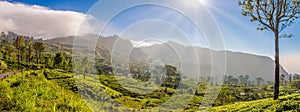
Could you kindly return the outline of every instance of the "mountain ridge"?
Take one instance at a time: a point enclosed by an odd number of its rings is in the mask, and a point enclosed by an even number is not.
[[[124,60],[130,56],[134,55],[134,57],[141,61],[148,63],[154,60],[163,60],[165,64],[171,64],[179,68],[183,66],[186,68],[192,68],[194,69],[188,69],[183,72],[189,74],[189,70],[191,71],[196,68],[192,67],[200,66],[199,70],[201,75],[205,74],[206,76],[212,73],[212,67],[218,68],[218,64],[212,65],[211,61],[223,57],[221,54],[225,52],[226,54],[225,58],[227,62],[226,67],[226,75],[231,75],[235,76],[244,75],[248,75],[256,77],[261,77],[268,81],[272,81],[274,78],[274,61],[271,57],[254,54],[224,50],[217,51],[207,48],[196,46],[185,46],[176,42],[170,41],[164,43],[154,44],[150,46],[146,46],[134,47],[131,41],[128,39],[123,38],[116,35],[112,36],[105,37],[94,35],[88,35],[86,36],[80,36],[79,39],[83,39],[88,42],[92,40],[87,39],[87,37],[92,36],[99,37],[96,48],[96,55],[99,55],[100,58],[104,58],[110,61],[112,55],[121,56],[120,60]],[[71,50],[73,45],[74,39],[79,36],[68,36],[66,37],[62,37],[44,40],[43,41],[48,43],[57,44],[68,47]],[[281,69],[281,74],[284,74],[286,79],[288,78],[288,74],[282,66]],[[212,59],[212,54],[214,54],[217,58]],[[181,58],[186,61],[177,61]],[[198,56],[192,56],[188,54],[195,54]],[[196,75],[200,75],[198,74],[193,74],[190,76]],[[194,61],[198,60],[199,62]]]

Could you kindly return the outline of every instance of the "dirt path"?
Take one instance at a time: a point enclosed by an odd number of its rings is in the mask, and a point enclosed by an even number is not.
[[[0,74],[0,80],[1,80],[12,75],[16,74],[18,72],[10,72],[8,73]]]

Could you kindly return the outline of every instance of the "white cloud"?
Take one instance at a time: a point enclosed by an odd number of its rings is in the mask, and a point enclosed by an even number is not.
[[[293,73],[300,73],[300,54],[294,53],[296,54],[291,54],[283,55],[280,60],[282,62],[280,62],[281,64],[288,72]]]
[[[51,38],[65,36],[75,35],[79,27],[81,27],[80,35],[83,33],[92,33],[94,30],[94,26],[89,22],[96,19],[93,16],[71,11],[62,11],[52,10],[43,6],[33,5],[30,6],[19,3],[12,3],[5,1],[0,1],[0,31],[12,31],[19,34],[37,37]]]
[[[130,41],[134,47],[144,47],[151,46],[157,44],[162,44],[162,42],[152,41],[140,41],[130,40]]]

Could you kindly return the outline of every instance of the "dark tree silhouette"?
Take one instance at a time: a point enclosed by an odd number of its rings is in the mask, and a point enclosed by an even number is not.
[[[65,60],[63,55],[61,55],[63,54],[59,52],[58,54],[57,52],[54,58],[54,67],[57,68],[61,68],[63,64],[64,59]]]
[[[293,23],[299,16],[300,11],[299,10],[299,6],[300,2],[297,0],[242,0],[238,2],[241,7],[242,5],[242,15],[251,17],[251,21],[253,22],[257,22],[259,23],[257,29],[260,30],[268,30],[273,32],[275,39],[275,75],[274,100],[278,99],[279,89],[279,77],[280,73],[279,56],[279,38],[282,37],[292,37],[292,35],[284,34],[280,36],[279,34],[286,28],[291,25],[293,24]]]
[[[264,81],[264,79],[260,77],[257,77],[256,80],[258,86],[260,86]]]

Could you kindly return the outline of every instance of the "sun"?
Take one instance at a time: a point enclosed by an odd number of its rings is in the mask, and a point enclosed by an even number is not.
[[[207,1],[205,0],[198,0],[202,5],[206,5],[207,3]]]

